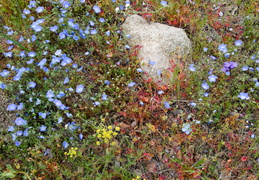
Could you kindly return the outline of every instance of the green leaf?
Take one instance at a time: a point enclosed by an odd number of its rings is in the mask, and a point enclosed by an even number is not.
[[[0,35],[10,40],[15,44],[25,50],[29,52],[30,50],[23,46],[18,42],[5,35],[1,33]]]
[[[201,165],[203,163],[205,163],[203,162],[207,159],[204,158],[195,163],[192,167],[197,167]]]
[[[9,172],[11,171],[8,172],[6,171],[2,173],[1,176],[1,177],[10,178],[14,178],[16,176],[14,171]]]

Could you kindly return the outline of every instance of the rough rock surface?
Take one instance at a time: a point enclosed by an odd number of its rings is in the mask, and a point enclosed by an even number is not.
[[[130,35],[130,38],[128,38],[128,42],[130,46],[134,46],[138,45],[141,46],[138,56],[139,59],[141,59],[141,68],[151,76],[155,82],[161,85],[168,84],[172,81],[171,72],[169,69],[172,65],[172,61],[177,64],[178,63],[177,58],[179,56],[185,57],[190,53],[191,47],[191,42],[183,29],[170,26],[164,24],[149,22],[148,23],[145,19],[138,15],[130,15],[125,21],[122,25],[123,31],[125,35]]]

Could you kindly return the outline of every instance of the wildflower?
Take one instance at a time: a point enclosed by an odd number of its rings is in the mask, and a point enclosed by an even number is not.
[[[191,125],[187,123],[185,123],[184,125],[183,123],[182,131],[188,135],[189,135],[192,130],[191,127]]]
[[[14,131],[14,126],[9,126],[8,128],[8,132],[10,132]]]
[[[38,115],[44,119],[46,119],[47,114],[45,113],[39,112]]]
[[[95,12],[96,14],[97,12],[97,14],[101,12],[101,10],[99,6],[95,5],[94,4],[93,9]]]
[[[7,107],[8,112],[9,111],[13,111],[16,110],[17,106],[16,104],[9,104]]]
[[[63,148],[65,148],[66,149],[69,145],[65,140],[62,144]]]
[[[158,93],[160,95],[164,93],[164,91],[160,90],[156,93]]]
[[[22,110],[24,106],[23,107],[23,103],[21,103],[17,106],[17,110]]]
[[[143,70],[139,68],[136,70],[141,73],[142,71],[143,73]]]
[[[59,117],[58,120],[58,124],[62,123],[63,122],[63,118],[61,117]]]
[[[168,2],[166,1],[162,1],[160,2],[162,6],[166,6]]]
[[[225,62],[222,69],[220,69],[224,72],[230,71],[232,69],[238,66],[238,63],[234,62]]]
[[[8,77],[10,73],[9,71],[5,70],[3,70],[0,74],[2,77]]]
[[[108,100],[107,95],[105,94],[102,95],[102,100]]]
[[[210,82],[216,82],[216,80],[218,77],[212,74],[212,76],[211,74],[208,78]]]
[[[227,47],[227,45],[225,44],[221,44],[218,46],[218,50],[224,53],[227,53],[228,52]]]
[[[16,117],[15,123],[17,126],[26,125],[27,123],[27,121],[20,117],[18,117],[17,119]]]
[[[128,87],[132,87],[137,83],[133,82],[130,82],[128,85]]]
[[[21,57],[26,57],[25,51],[21,51],[19,55]]]
[[[31,59],[25,63],[29,64],[32,64],[34,61],[34,59]]]
[[[38,66],[42,69],[43,67],[47,61],[47,59],[45,58],[41,60],[37,65]]]
[[[81,84],[76,87],[76,92],[78,93],[82,93],[84,89],[84,85]]]
[[[235,41],[235,46],[240,46],[244,43],[240,40],[236,40],[238,41]]]
[[[66,37],[65,33],[64,32],[60,32],[59,35],[60,40],[61,39],[65,39]]]
[[[91,36],[92,35],[97,34],[97,30],[95,29],[94,29],[90,31]]]
[[[83,136],[80,132],[79,137],[79,139],[82,140],[83,138]]]
[[[23,134],[22,130],[18,131],[16,133],[17,136],[21,136]]]
[[[5,57],[10,57],[11,58],[13,54],[13,52],[6,52],[4,53],[3,53]]]
[[[69,8],[71,6],[70,2],[66,1],[63,1],[63,5],[62,3],[63,8]]]
[[[149,64],[153,66],[154,65],[157,63],[154,61],[149,61]]]
[[[190,105],[195,107],[196,105],[196,103],[192,102],[191,101]]]
[[[53,26],[49,28],[51,30],[49,31],[56,32],[58,28],[58,26],[54,25],[56,26]]]
[[[195,69],[194,64],[190,64],[188,68],[190,71],[196,71],[196,67]]]
[[[28,128],[26,128],[23,133],[24,136],[28,136]]]
[[[28,55],[30,57],[35,57],[36,55],[36,53],[34,52],[29,52]]]
[[[41,7],[37,7],[36,10],[37,13],[41,13],[44,9],[44,7],[40,6]]]
[[[170,108],[170,104],[166,101],[164,102],[164,106],[167,110],[168,109]]]
[[[208,90],[209,89],[209,85],[205,82],[206,83],[202,83],[202,85],[201,85],[203,89]]]
[[[28,87],[31,88],[35,88],[36,87],[36,83],[32,81],[28,83]]]
[[[25,10],[24,8],[23,13],[27,15],[28,14],[30,14],[30,10],[26,9]]]
[[[100,102],[96,101],[94,103],[95,106],[99,106],[100,104]]]
[[[43,125],[39,127],[39,130],[42,132],[46,131],[47,127],[44,125]]]
[[[100,18],[99,20],[102,24],[103,22],[104,24],[105,20],[104,18]]]
[[[32,8],[36,7],[36,1],[30,1],[30,4],[29,2],[28,8]]]
[[[47,99],[48,98],[52,98],[55,97],[54,92],[52,90],[48,90],[46,94]]]
[[[107,85],[110,85],[110,82],[107,80],[106,80],[103,82]]]
[[[248,100],[249,98],[248,93],[240,92],[241,93],[237,96],[241,99],[244,100]]]
[[[247,66],[243,66],[242,69],[242,71],[246,71],[250,68]]]
[[[17,146],[17,147],[21,145],[21,142],[19,141],[15,141],[15,146]]]

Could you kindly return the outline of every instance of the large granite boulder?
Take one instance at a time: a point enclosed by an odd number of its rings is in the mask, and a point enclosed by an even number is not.
[[[148,23],[145,19],[138,15],[132,15],[127,17],[125,21],[122,25],[124,35],[129,36],[128,40],[129,46],[134,46],[138,45],[141,47],[139,52],[138,57],[141,61],[141,68],[149,75],[144,78],[152,77],[155,82],[161,85],[169,84],[172,80],[172,72],[171,68],[173,63],[179,64],[179,56],[183,59],[190,53],[191,47],[191,43],[183,29],[170,26],[164,24],[149,22]]]

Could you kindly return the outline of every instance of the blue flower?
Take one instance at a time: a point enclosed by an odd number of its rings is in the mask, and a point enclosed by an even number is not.
[[[3,70],[0,74],[2,77],[8,77],[10,73],[9,71],[5,70]]]
[[[17,131],[16,134],[18,136],[22,136],[23,135],[23,131],[21,130],[19,131]]]
[[[91,36],[92,35],[97,34],[97,30],[95,29],[94,29],[90,31]]]
[[[34,52],[29,52],[28,55],[30,57],[35,57],[36,55],[36,53]]]
[[[212,76],[211,74],[208,78],[210,82],[216,82],[216,80],[218,77],[212,74]]]
[[[208,51],[208,48],[203,48],[203,51],[206,52]]]
[[[38,115],[44,119],[46,119],[47,114],[45,113],[39,112]]]
[[[47,127],[44,125],[43,125],[39,127],[39,130],[42,132],[46,131]]]
[[[15,146],[17,146],[17,147],[21,145],[21,142],[19,141],[15,141]]]
[[[100,102],[96,101],[94,103],[95,106],[99,106],[100,104]]]
[[[55,25],[55,26],[50,27],[50,31],[55,32],[56,32],[58,28],[59,27]]]
[[[13,52],[6,52],[4,53],[3,53],[5,57],[10,57],[11,58],[13,54]]]
[[[160,2],[162,6],[165,6],[169,3],[166,1],[162,1]]]
[[[227,45],[225,44],[221,44],[218,46],[218,50],[224,53],[227,53],[228,52]]]
[[[234,62],[230,61],[232,62],[224,62],[223,68],[221,69],[223,72],[227,72],[234,68],[238,66],[238,63]]]
[[[190,105],[195,107],[196,105],[196,103],[192,102],[191,101]]]
[[[246,71],[250,68],[247,66],[243,66],[242,69],[242,71]]]
[[[107,95],[105,94],[102,95],[102,100],[108,100]]]
[[[23,133],[24,136],[28,136],[29,132],[28,134],[28,128],[26,128]]]
[[[79,139],[82,140],[83,138],[83,136],[80,132],[79,137]]]
[[[17,110],[22,110],[24,107],[23,103],[21,103],[17,106]]]
[[[110,82],[107,80],[106,80],[103,82],[107,85],[110,85]]]
[[[103,22],[104,24],[105,20],[104,18],[100,18],[99,20],[102,24]]]
[[[76,87],[76,92],[78,93],[82,93],[84,89],[84,85],[81,84]]]
[[[49,90],[48,90],[46,94],[47,99],[48,98],[52,98],[55,97],[54,92],[55,91]]]
[[[69,8],[71,6],[70,2],[66,1],[63,1],[62,7],[63,6],[65,8]]]
[[[15,123],[17,126],[26,125],[27,123],[27,121],[20,117],[18,117],[17,119],[16,117]]]
[[[96,14],[97,12],[97,14],[101,12],[101,10],[99,6],[95,5],[94,4],[93,9],[95,12]]]
[[[45,58],[41,60],[37,65],[38,66],[42,69],[43,67],[47,61],[47,59]]]
[[[244,100],[248,100],[249,98],[248,93],[240,92],[241,93],[237,96],[241,99]]]
[[[65,33],[64,32],[60,32],[59,35],[60,40],[61,39],[65,39],[66,37]]]
[[[8,132],[10,132],[14,131],[14,126],[9,126],[8,128]]]
[[[35,88],[36,87],[36,83],[32,81],[28,83],[28,87],[31,88]]]
[[[137,83],[133,82],[130,82],[128,85],[128,87],[132,87]]]
[[[235,41],[235,46],[240,46],[244,43],[240,40],[236,40],[238,41]]]
[[[63,118],[61,117],[59,117],[58,120],[58,124],[62,123],[63,122]]]
[[[206,83],[202,83],[202,85],[201,85],[203,89],[208,90],[209,89],[209,85],[205,82]]]
[[[167,109],[171,108],[170,107],[170,106],[169,102],[165,101],[164,103],[164,107]]]
[[[196,71],[196,67],[195,69],[194,64],[190,64],[188,68],[190,71]]]
[[[16,110],[17,106],[16,104],[9,104],[7,107],[8,112],[9,111],[13,111]]]
[[[30,14],[30,10],[26,9],[24,9],[23,12],[25,14]]]
[[[164,93],[164,91],[160,90],[156,93],[158,93],[160,95]]]
[[[40,6],[42,7],[37,7],[36,10],[37,13],[41,13],[44,9],[44,7]]]
[[[154,65],[157,63],[154,61],[149,61],[149,64],[153,66]]]
[[[191,125],[187,123],[185,123],[184,125],[183,123],[182,131],[186,133],[188,136],[192,130],[191,127]]]
[[[36,7],[36,1],[33,1],[31,0],[28,6],[28,8],[32,8]]]
[[[66,77],[63,83],[63,84],[67,84],[69,82],[69,78],[67,77]]]

